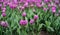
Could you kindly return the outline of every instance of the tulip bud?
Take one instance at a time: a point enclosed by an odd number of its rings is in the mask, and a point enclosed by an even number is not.
[[[24,18],[26,16],[26,12],[23,12],[22,15]]]
[[[8,27],[8,23],[4,21],[1,21],[0,25],[4,27]]]
[[[27,25],[28,21],[26,20],[20,20],[19,24],[24,26]]]
[[[47,11],[47,8],[43,8],[44,11]]]
[[[34,19],[31,19],[30,22],[30,24],[33,24],[34,23]]]
[[[34,19],[37,20],[38,19],[38,15],[34,15]]]
[[[56,7],[54,5],[52,8],[52,12],[55,13],[56,11]]]
[[[7,10],[2,10],[2,13],[5,13],[6,11]]]
[[[5,17],[6,15],[6,13],[2,13],[2,16]]]

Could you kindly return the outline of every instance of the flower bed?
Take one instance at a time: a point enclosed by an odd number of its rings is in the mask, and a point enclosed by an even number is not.
[[[0,0],[0,35],[9,35],[7,34],[11,35],[42,35],[44,33],[47,33],[47,35],[50,35],[48,34],[53,35],[60,35],[60,29],[59,31],[60,27],[60,0]],[[42,33],[42,34],[41,34],[41,33]]]

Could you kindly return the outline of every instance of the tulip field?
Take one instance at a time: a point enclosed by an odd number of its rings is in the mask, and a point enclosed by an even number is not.
[[[60,0],[0,0],[0,35],[60,35]]]

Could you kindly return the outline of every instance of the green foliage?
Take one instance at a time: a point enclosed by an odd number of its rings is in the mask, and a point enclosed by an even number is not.
[[[5,35],[3,34],[8,35],[32,35],[39,34],[39,33],[42,29],[43,26],[47,28],[46,29],[49,33],[53,33],[54,35],[54,33],[58,35],[60,35],[60,29],[59,31],[60,27],[60,16],[58,16],[58,17],[53,14],[49,11],[44,11],[41,9],[37,9],[36,7],[36,12],[34,13],[31,8],[25,10],[27,14],[28,15],[24,18],[26,19],[29,21],[29,19],[32,19],[34,14],[37,13],[39,17],[37,21],[33,24],[30,24],[28,21],[28,24],[27,25],[22,27],[23,26],[19,25],[19,22],[22,18],[23,20],[22,14],[21,16],[22,12],[17,9],[13,9],[15,10],[9,8],[8,6],[6,12],[7,16],[6,17],[2,17],[1,14],[1,10],[0,13],[0,21],[7,21],[9,23],[9,27],[7,28],[3,28],[5,27],[0,26],[0,35]]]

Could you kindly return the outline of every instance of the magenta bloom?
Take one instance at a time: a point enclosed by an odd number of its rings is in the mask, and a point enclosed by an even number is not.
[[[2,4],[0,4],[0,7],[2,7]]]
[[[13,3],[17,4],[18,2],[18,0],[12,0]]]
[[[33,24],[34,23],[34,19],[31,19],[30,22],[30,24]]]
[[[52,8],[52,12],[55,13],[56,11],[56,7],[54,5]]]
[[[21,6],[20,9],[23,10],[26,8],[23,6]]]
[[[42,4],[38,3],[36,3],[37,8],[38,7],[42,7]]]
[[[5,8],[7,6],[7,2],[5,2],[3,4]]]
[[[41,3],[43,1],[41,0],[37,0],[37,2]]]
[[[0,0],[0,2],[3,2],[3,0]]]
[[[31,7],[35,6],[33,5],[35,4],[30,4]]]
[[[5,13],[6,11],[7,10],[2,10],[2,13]]]
[[[1,3],[0,6],[0,10],[2,6],[2,5]]]
[[[9,8],[13,9],[17,7],[17,5],[13,4],[9,6],[11,7]]]
[[[22,15],[24,18],[26,16],[26,12],[23,12]]]
[[[5,6],[4,8],[3,6],[2,10],[6,10]]]
[[[2,13],[2,16],[5,17],[6,15],[6,13]]]
[[[27,25],[28,21],[26,20],[20,20],[19,24],[25,26],[23,25]]]
[[[51,4],[48,4],[48,7],[51,7]]]
[[[48,0],[44,0],[45,3],[46,1],[46,3],[50,1]]]
[[[8,27],[8,23],[4,21],[1,21],[0,25],[4,27]]]
[[[37,20],[38,19],[38,15],[34,15],[34,19]]]
[[[27,7],[28,7],[28,2],[27,2],[22,6]]]
[[[43,8],[44,11],[47,11],[47,8]]]
[[[9,6],[12,10],[13,9],[17,7],[17,4],[14,4],[11,2],[10,1]]]
[[[4,6],[2,9],[2,13],[5,13],[6,12],[6,8]]]
[[[55,3],[58,4],[59,2],[59,0],[55,0]]]

